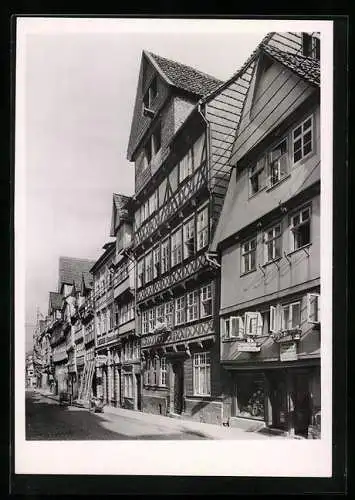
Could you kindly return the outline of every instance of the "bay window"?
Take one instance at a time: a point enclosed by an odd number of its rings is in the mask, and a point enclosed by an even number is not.
[[[208,285],[203,287],[202,286],[200,293],[200,317],[203,318],[212,315],[212,293],[211,284]]]
[[[241,254],[242,258],[241,267],[242,273],[246,273],[252,271],[256,269],[256,238],[253,238],[241,245]]]
[[[208,241],[208,207],[205,207],[204,209],[199,212],[198,211],[197,220],[197,251],[201,250],[203,248],[207,245]]]
[[[194,218],[192,218],[184,224],[183,228],[184,250],[184,259],[191,257],[194,253],[195,249],[195,222]]]
[[[194,395],[211,395],[211,364],[210,357],[209,353],[203,352],[205,353],[195,353],[193,360],[193,385]]]
[[[171,235],[171,266],[173,267],[181,262],[182,258],[182,234],[181,228],[180,228]]]

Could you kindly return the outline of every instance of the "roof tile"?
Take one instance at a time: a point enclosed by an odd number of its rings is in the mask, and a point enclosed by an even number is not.
[[[63,283],[70,284],[74,284],[76,289],[79,290],[81,287],[83,276],[86,285],[89,286],[93,279],[90,270],[95,263],[94,260],[74,258],[70,257],[60,257],[59,262],[59,289]]]

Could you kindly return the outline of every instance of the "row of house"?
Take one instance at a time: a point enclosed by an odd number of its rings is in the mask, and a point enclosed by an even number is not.
[[[306,436],[313,417],[320,409],[320,41],[317,33],[269,33],[237,73],[224,83],[195,69],[143,50],[127,155],[135,170],[135,191],[133,196],[113,194],[110,239],[97,262],[88,262],[73,276],[60,274],[58,291],[50,293],[47,325],[42,336],[47,347],[46,364],[49,382],[54,381],[58,390],[69,390],[76,399],[86,399],[93,393],[107,404],[158,414],[196,419],[204,422],[248,426],[251,421],[287,432]]]

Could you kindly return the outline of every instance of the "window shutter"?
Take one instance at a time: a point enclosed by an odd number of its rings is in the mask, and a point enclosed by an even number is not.
[[[220,321],[220,325],[221,333],[222,337],[225,337],[226,339],[227,335],[225,322],[225,318],[221,318]]]
[[[257,315],[257,333],[255,333],[259,336],[261,336],[263,332],[263,319],[261,313],[258,312]]]
[[[270,324],[269,328],[270,332],[275,333],[277,332],[277,308],[273,306],[270,306]]]
[[[237,322],[237,337],[239,338],[243,338],[244,336],[244,323],[242,317],[239,316],[236,318]]]
[[[314,324],[318,324],[320,321],[320,294],[310,293],[308,294],[307,295],[307,304],[308,322]],[[316,312],[317,316],[316,318],[315,314]]]
[[[230,319],[230,337],[236,337],[237,335],[237,317],[232,316],[228,319]]]
[[[245,315],[245,333],[250,336],[254,336],[258,334],[259,314],[261,313],[253,312],[246,312]],[[255,329],[251,331],[250,327],[250,323],[253,319],[254,320],[254,324],[257,324],[256,325]]]

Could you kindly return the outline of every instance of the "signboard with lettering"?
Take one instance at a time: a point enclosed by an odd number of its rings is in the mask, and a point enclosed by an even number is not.
[[[246,342],[242,343],[238,343],[237,346],[237,350],[240,352],[260,352],[261,348],[261,347],[256,344],[256,342]]]
[[[280,346],[280,361],[294,361],[298,359],[297,350],[297,343],[295,342],[288,342],[286,343],[281,343]]]

